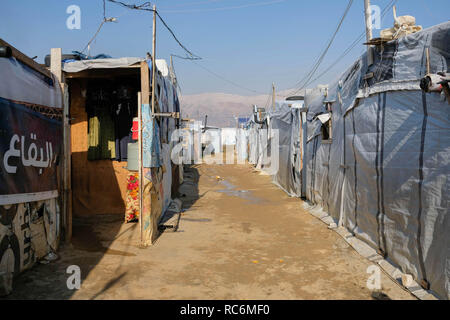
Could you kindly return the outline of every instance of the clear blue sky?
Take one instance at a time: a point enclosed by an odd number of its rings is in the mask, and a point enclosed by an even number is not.
[[[154,0],[160,13],[186,47],[205,59],[197,62],[218,74],[248,88],[267,93],[273,81],[280,90],[292,88],[308,71],[329,40],[347,4],[348,0],[287,0],[283,1],[257,0]],[[97,30],[103,16],[103,0],[2,0],[0,6],[0,37],[9,42],[29,56],[38,56],[37,60],[41,63],[52,47],[62,47],[64,53],[82,49]],[[105,53],[114,57],[129,56],[144,56],[147,51],[151,52],[152,13],[134,11],[107,2],[106,17],[117,17],[118,22],[105,24],[92,46],[91,54]],[[191,62],[175,59],[175,68],[180,81],[183,94],[210,92],[223,92],[250,95],[254,93],[236,87],[215,77]],[[414,15],[418,24],[426,28],[449,20],[450,0],[397,0],[397,15]],[[318,73],[333,61],[364,31],[363,0],[355,0],[343,25]],[[183,55],[182,51],[158,21],[157,57],[168,59],[171,53]],[[355,47],[350,54],[337,65],[319,83],[327,83],[344,71],[365,48],[362,44]],[[81,30],[66,29],[67,8],[71,3],[81,7]],[[392,27],[394,21],[390,11],[382,21],[382,28]],[[372,4],[384,8],[390,0],[372,0]],[[123,0],[123,2],[141,4],[143,0]]]

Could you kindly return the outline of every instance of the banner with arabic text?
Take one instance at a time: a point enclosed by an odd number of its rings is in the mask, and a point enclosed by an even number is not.
[[[62,126],[60,121],[50,119],[22,105],[0,98],[0,204],[11,203],[12,199],[19,198],[29,194],[56,192],[58,188],[57,177],[57,167],[60,161],[62,146]]]

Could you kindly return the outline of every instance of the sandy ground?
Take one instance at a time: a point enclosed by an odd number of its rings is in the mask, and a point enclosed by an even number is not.
[[[46,265],[39,265],[17,277],[14,291],[7,299],[371,299],[371,291],[365,286],[369,275],[366,271],[371,264],[352,249],[343,239],[324,224],[301,208],[301,200],[289,197],[270,182],[270,178],[255,172],[250,165],[201,165],[190,168],[186,175],[188,179],[181,188],[184,209],[177,232],[164,232],[153,247],[145,249],[138,248],[138,224],[123,224],[123,216],[114,215],[74,220],[74,241],[60,250],[60,260]],[[382,290],[390,299],[414,299],[414,297],[382,273]],[[80,290],[68,290],[66,284],[68,275],[65,270],[72,264],[81,267],[82,283]]]

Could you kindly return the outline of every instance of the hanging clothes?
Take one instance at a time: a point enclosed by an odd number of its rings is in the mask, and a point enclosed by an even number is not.
[[[132,113],[131,106],[129,102],[124,102],[118,104],[115,111],[115,115],[114,119],[115,125],[115,136],[116,156],[115,160],[120,162],[121,161],[127,161],[128,144],[130,141],[130,136],[132,121]]]
[[[109,110],[104,110],[100,115],[99,122],[100,120],[100,127],[101,149],[101,159],[116,159],[115,134],[115,130],[114,123],[113,119]]]
[[[100,159],[100,125],[99,120],[97,116],[91,116],[90,118],[89,116],[88,127],[88,160],[95,160]]]
[[[115,132],[114,122],[109,108],[100,105],[100,106],[89,107],[90,113],[88,131],[88,160],[116,159]]]

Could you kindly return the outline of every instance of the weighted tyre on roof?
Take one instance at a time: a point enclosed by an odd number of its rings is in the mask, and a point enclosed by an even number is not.
[[[67,60],[80,60],[80,56],[76,54],[62,54],[62,61]],[[50,55],[46,55],[44,61],[45,59],[45,65],[48,67],[50,67],[50,63],[51,57]]]

